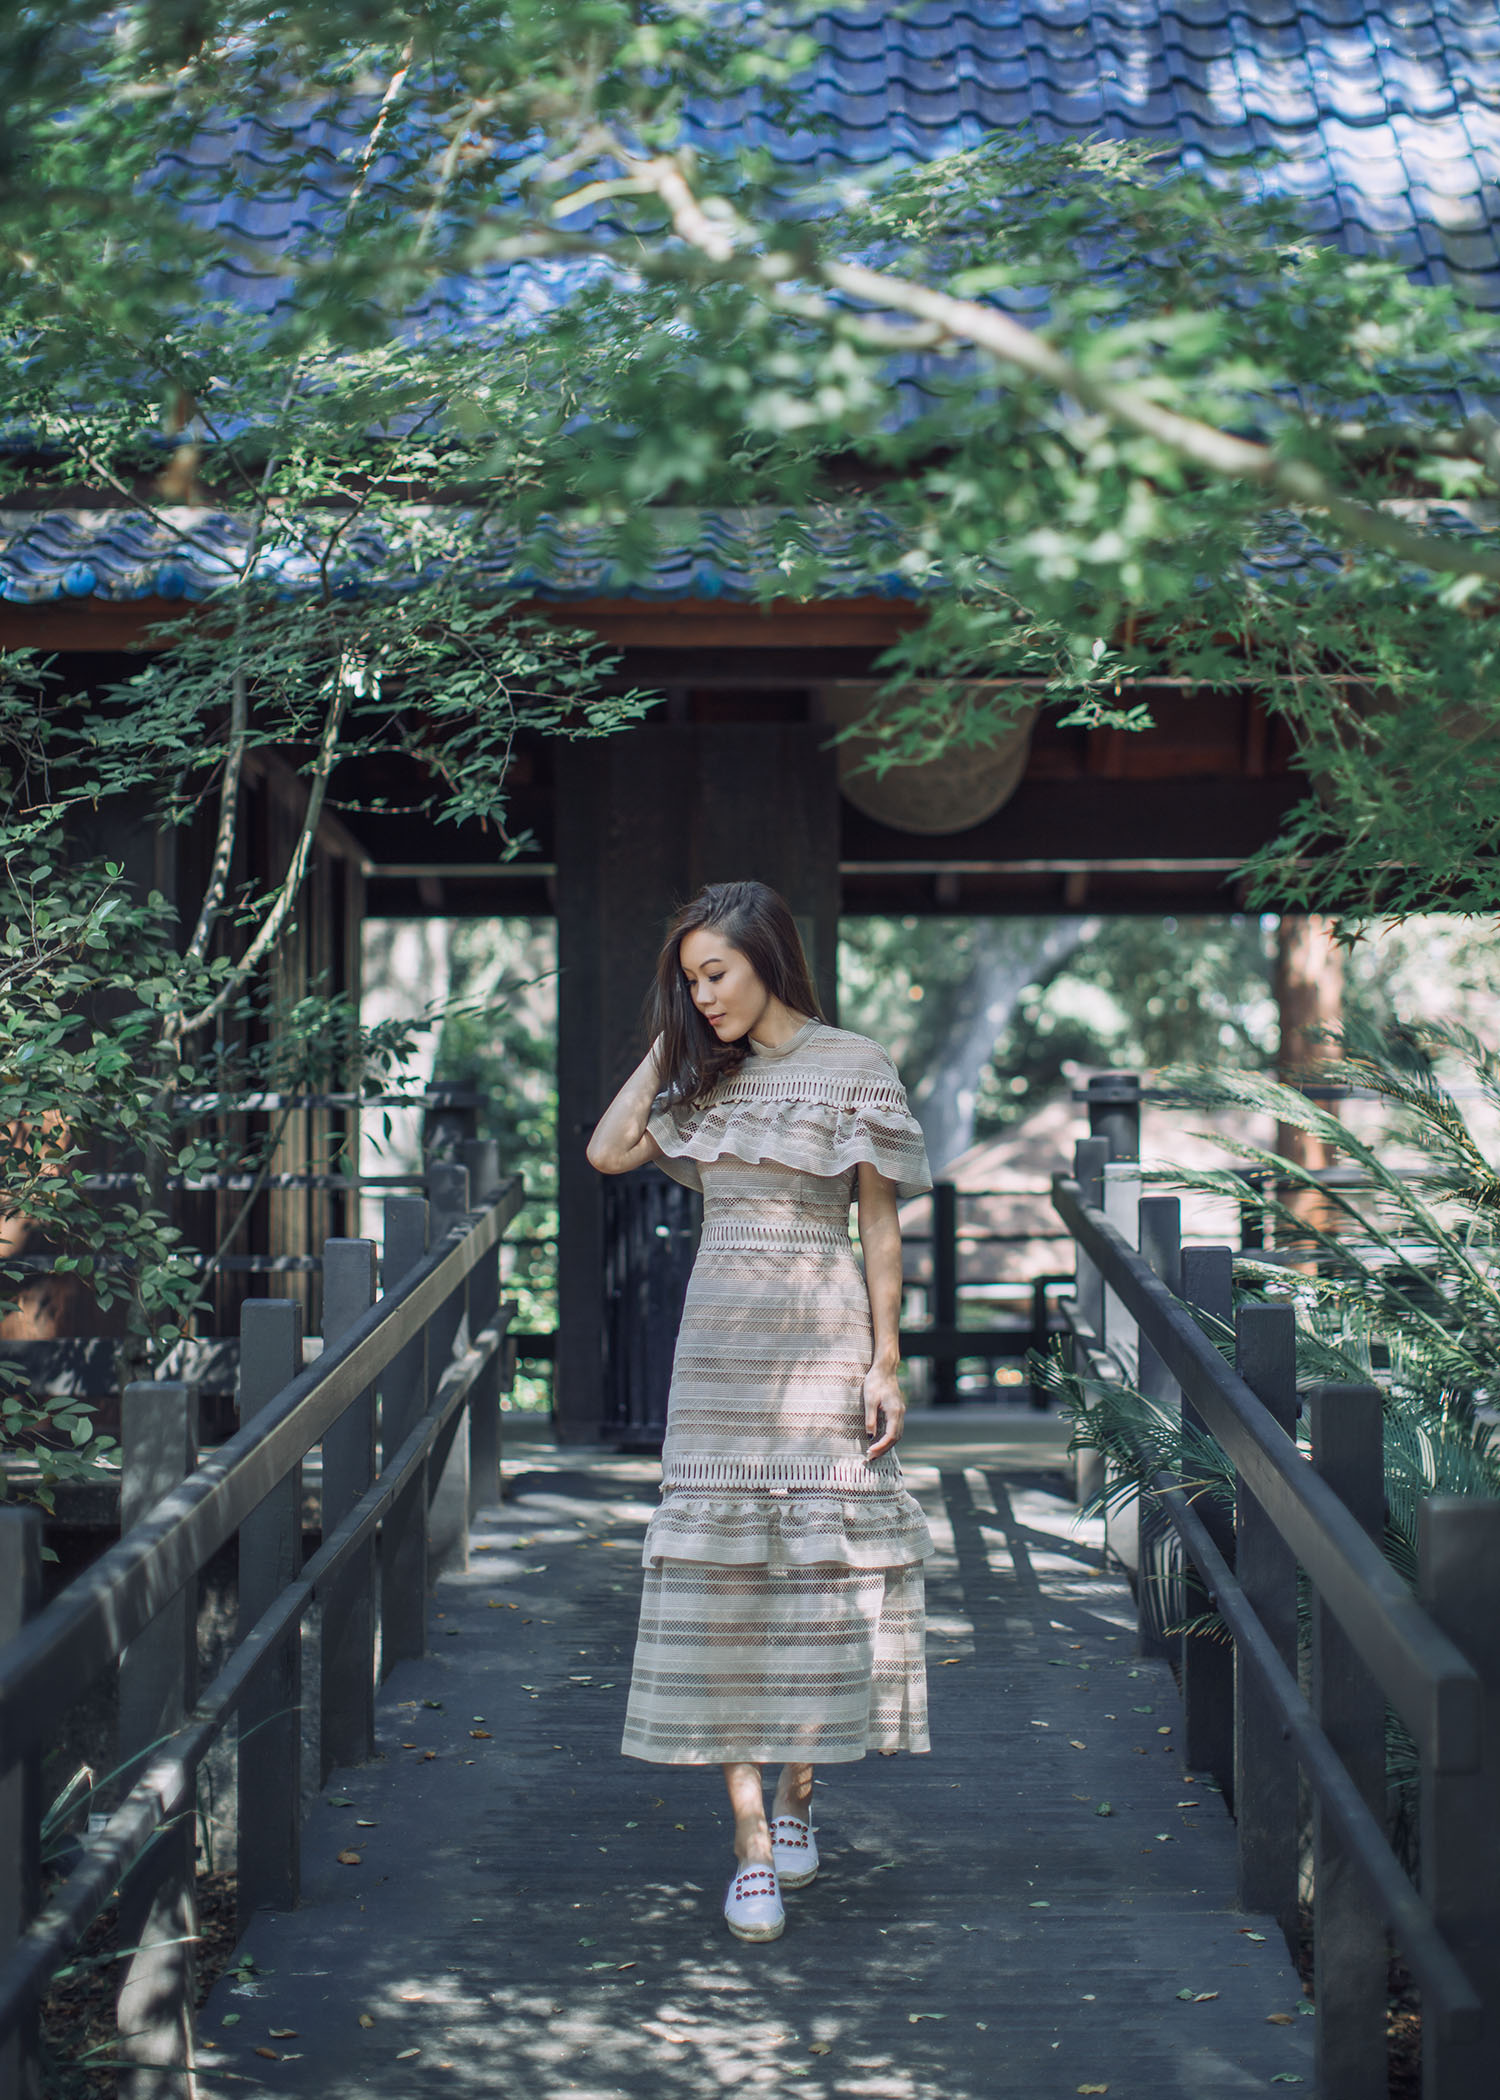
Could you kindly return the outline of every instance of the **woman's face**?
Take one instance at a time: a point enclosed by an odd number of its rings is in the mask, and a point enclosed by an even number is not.
[[[764,1016],[770,997],[747,958],[714,928],[698,928],[683,937],[679,947],[679,960],[691,999],[719,1042],[737,1041],[751,1032]]]

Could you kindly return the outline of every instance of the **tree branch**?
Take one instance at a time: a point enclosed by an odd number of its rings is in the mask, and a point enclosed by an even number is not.
[[[1414,529],[1388,511],[1347,497],[1310,462],[1280,456],[1275,450],[1162,406],[1135,389],[1094,377],[1033,331],[1000,310],[863,265],[824,258],[800,259],[784,252],[747,253],[742,241],[756,234],[725,200],[698,201],[680,164],[670,155],[643,160],[616,138],[610,151],[628,174],[658,195],[670,214],[673,230],[720,275],[764,285],[772,299],[790,304],[788,279],[812,276],[833,291],[937,327],[951,340],[968,343],[1114,422],[1153,438],[1178,456],[1222,480],[1245,482],[1304,510],[1324,513],[1352,538],[1437,573],[1500,581],[1500,548]],[[642,248],[631,257],[631,268],[648,277],[680,275],[667,254]],[[613,253],[610,243],[598,242],[597,252]]]
[[[293,909],[307,870],[326,795],[327,782],[337,758],[339,737],[350,688],[345,655],[341,650],[334,669],[332,695],[323,728],[318,755],[312,770],[302,825],[286,873],[270,907],[245,952],[216,993],[192,1016],[176,1016],[164,1031],[164,1042],[175,1050],[183,1040],[217,1019],[275,946]]]
[[[248,732],[248,701],[246,673],[241,666],[232,672],[232,701],[228,743],[221,786],[216,842],[206,891],[195,928],[186,951],[186,959],[193,962],[202,961],[226,895],[237,831],[238,799]]]

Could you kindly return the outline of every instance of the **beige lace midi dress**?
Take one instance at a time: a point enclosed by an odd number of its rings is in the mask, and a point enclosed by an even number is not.
[[[867,1459],[862,1384],[873,1354],[869,1299],[848,1229],[859,1163],[868,1160],[907,1197],[931,1186],[923,1142],[891,1059],[873,1040],[812,1020],[776,1049],[759,1049],[701,1105],[660,1111],[649,1122],[668,1174],[704,1194],[704,1223],[676,1347],[664,1444],[661,1499],[644,1539],[645,1580],[622,1752],[661,1764],[857,1760],[870,1750],[927,1751],[923,1560],[933,1551],[927,1524],[903,1481],[895,1451]]]

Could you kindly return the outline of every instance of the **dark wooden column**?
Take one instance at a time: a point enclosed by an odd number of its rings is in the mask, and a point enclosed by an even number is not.
[[[799,724],[651,726],[597,743],[565,745],[557,752],[556,835],[559,984],[559,1324],[556,1413],[559,1439],[582,1443],[598,1437],[601,1420],[604,1248],[602,1183],[583,1155],[593,1123],[646,1049],[641,1015],[666,921],[704,882],[758,879],[781,891],[799,920],[827,1014],[834,1012],[839,836],[836,770],[824,728]]]

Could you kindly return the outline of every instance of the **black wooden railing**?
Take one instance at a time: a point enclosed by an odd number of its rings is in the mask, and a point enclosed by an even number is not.
[[[1298,1448],[1294,1313],[1284,1302],[1233,1307],[1231,1249],[1181,1246],[1178,1200],[1140,1194],[1126,1101],[1112,1103],[1121,1127],[1080,1143],[1071,1174],[1056,1176],[1053,1203],[1077,1244],[1077,1293],[1069,1316],[1076,1369],[1091,1378],[1124,1379],[1218,1441],[1234,1468],[1233,1516],[1167,1472],[1141,1504],[1138,1594],[1143,1646],[1175,1648],[1184,1708],[1185,1762],[1212,1775],[1236,1813],[1240,1902],[1295,1930],[1298,1904],[1299,1765],[1313,1797],[1313,1917],[1318,2089],[1332,2100],[1385,2100],[1388,1934],[1403,1955],[1422,1992],[1424,2100],[1470,2100],[1500,2090],[1500,1501],[1432,1495],[1420,1510],[1418,1595],[1408,1590],[1379,1549],[1384,1513],[1381,1395],[1374,1389],[1321,1385],[1302,1397],[1310,1413],[1311,1460]],[[1414,1885],[1387,1842],[1384,1738],[1387,1703],[1404,1719],[1421,1757],[1420,1889]],[[1313,1597],[1311,1689],[1298,1686],[1298,1568]],[[1212,1605],[1229,1630],[1233,1646],[1180,1628]],[[1233,1366],[1210,1339],[1194,1308],[1235,1334]],[[1162,1534],[1181,1547],[1176,1574]]]
[[[0,2096],[31,2100],[37,2089],[37,2008],[54,1970],[118,1887],[120,2090],[134,2100],[166,2100],[192,2092],[195,1790],[200,1762],[231,1715],[238,1714],[238,1907],[242,1924],[257,1907],[287,1908],[298,1900],[301,1802],[301,1624],[312,1606],[320,1608],[319,1774],[373,1755],[376,1636],[381,1674],[425,1649],[430,1531],[436,1502],[464,1480],[454,1441],[467,1416],[467,1509],[446,1514],[457,1523],[499,1495],[500,1395],[513,1366],[499,1276],[499,1244],[522,1199],[517,1180],[497,1188],[491,1147],[474,1146],[467,1165],[435,1164],[426,1195],[385,1199],[383,1294],[377,1297],[375,1242],[333,1238],[323,1247],[323,1352],[304,1368],[300,1305],[289,1299],[252,1300],[242,1308],[238,1431],[198,1465],[195,1396],[187,1384],[136,1383],[124,1394],[122,1538],[39,1612],[41,1525],[36,1510],[0,1510]],[[103,1827],[83,1840],[70,1873],[43,1897],[41,1766],[43,1753],[77,1700],[111,1669],[119,1668],[121,1757],[129,1790]],[[195,1692],[193,1638],[198,1571],[239,1533],[239,1637],[212,1683]],[[301,1461],[322,1443],[321,1545],[302,1566]],[[482,1193],[471,1208],[470,1165]]]
[[[989,1325],[964,1325],[961,1316],[961,1254],[979,1247],[1027,1244],[1052,1237],[1065,1244],[1069,1235],[1023,1231],[1007,1233],[962,1230],[960,1205],[965,1201],[984,1202],[1015,1193],[1000,1188],[964,1189],[940,1180],[930,1193],[931,1232],[902,1231],[905,1246],[930,1246],[931,1280],[926,1292],[928,1317],[920,1324],[902,1326],[900,1337],[902,1360],[923,1359],[931,1361],[931,1401],[936,1407],[959,1403],[959,1364],[966,1361],[1017,1361],[1045,1348],[1058,1323],[1051,1303],[1061,1285],[1072,1285],[1072,1271],[1054,1271],[1028,1280],[1024,1287],[1028,1302],[1025,1320],[992,1321]]]

